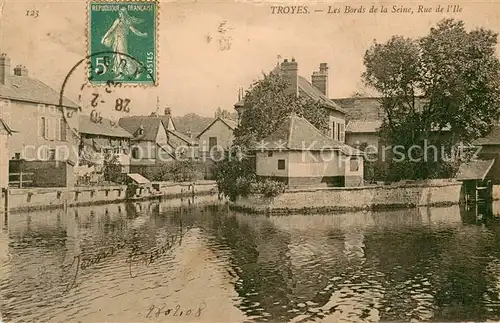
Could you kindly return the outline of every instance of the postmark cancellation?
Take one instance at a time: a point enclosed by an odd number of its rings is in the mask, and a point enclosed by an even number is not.
[[[121,83],[125,85],[136,85],[155,86],[158,82],[158,49],[157,45],[158,17],[158,2],[150,0],[132,1],[122,1],[89,1],[87,8],[88,12],[87,40],[88,48],[88,82],[93,85],[107,84],[111,81]]]

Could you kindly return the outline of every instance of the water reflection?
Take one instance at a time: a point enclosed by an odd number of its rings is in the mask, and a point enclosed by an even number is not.
[[[240,322],[246,321],[321,322],[354,321],[420,321],[497,320],[500,316],[500,226],[492,206],[429,208],[381,212],[364,212],[330,215],[300,215],[268,217],[231,212],[225,205],[218,205],[215,198],[190,199],[110,205],[9,215],[0,233],[0,288],[3,292],[0,310],[6,322],[46,321],[55,322],[79,321],[84,322],[106,321],[125,322],[165,321]],[[199,317],[163,315],[156,317],[153,310],[164,308],[201,309]],[[81,261],[80,267],[72,263],[76,258]]]

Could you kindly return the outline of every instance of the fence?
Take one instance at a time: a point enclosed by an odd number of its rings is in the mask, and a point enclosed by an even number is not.
[[[9,173],[9,187],[13,187],[22,188],[30,185],[33,181],[32,176],[35,174],[33,173],[19,172],[21,173]],[[17,178],[17,180],[13,180],[10,178]]]

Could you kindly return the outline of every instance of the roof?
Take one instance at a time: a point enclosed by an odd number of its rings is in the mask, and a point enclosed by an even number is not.
[[[175,136],[182,141],[189,145],[196,145],[197,143],[198,142],[194,139],[180,132],[175,130],[171,130],[167,129],[167,134],[168,136],[170,134]],[[172,144],[170,141],[171,141],[171,137],[169,136],[169,143]]]
[[[472,143],[475,145],[500,145],[500,125],[494,125],[492,129],[489,134],[482,138],[477,139]]]
[[[132,116],[119,119],[119,125],[128,132],[133,135],[134,140],[156,141],[156,137],[158,133],[159,126],[162,125],[162,121],[160,118],[153,116]],[[143,134],[139,136],[137,132],[140,126],[143,126]]]
[[[365,121],[372,120],[382,120],[385,114],[381,102],[381,97],[353,97],[349,98],[336,98],[331,100],[336,103],[346,110],[346,119],[351,120],[361,120]]]
[[[308,97],[314,101],[318,101],[323,104],[327,107],[341,112],[346,113],[343,107],[327,97],[317,88],[312,84],[306,78],[299,75],[298,80],[297,87],[298,85],[299,96],[304,95]],[[281,66],[277,65],[271,70],[270,74],[281,73]],[[244,106],[244,98],[238,101],[235,105],[235,107],[240,107]]]
[[[274,150],[308,150],[312,151],[329,150],[339,150],[348,155],[361,155],[362,152],[345,144],[326,136],[306,119],[292,114],[290,117],[286,119],[276,131],[262,141],[254,144],[254,149],[263,151]]]
[[[301,76],[298,76],[298,83],[299,95],[305,95],[314,101],[318,101],[330,108],[345,113],[346,111],[339,105],[325,96],[322,92],[313,85],[305,78]]]
[[[121,127],[117,124],[113,125],[113,123],[111,120],[103,118],[102,123],[98,123],[92,122],[89,116],[79,116],[79,132],[81,133],[99,135],[112,137],[129,138],[133,137],[130,133]]]
[[[0,84],[0,97],[2,98],[20,101],[24,101],[58,106],[60,103],[60,93],[39,80],[31,77],[25,76],[10,75],[8,76],[10,84],[6,85]],[[66,107],[75,108],[79,108],[78,105],[65,97],[63,97],[62,105]]]
[[[382,121],[377,120],[367,121],[355,121],[353,120],[348,123],[346,127],[346,132],[355,133],[376,133],[381,126],[382,125]]]
[[[146,178],[139,174],[135,173],[130,173],[126,175],[128,176],[128,178],[132,179],[135,183],[140,184],[147,184],[151,182]]]
[[[474,160],[467,162],[461,164],[457,173],[456,179],[461,181],[466,180],[484,180],[493,165],[496,160],[492,159],[490,160]]]
[[[217,117],[206,127],[203,129],[201,133],[196,136],[196,138],[198,138],[209,129],[211,128],[213,124],[214,124],[219,120],[232,130],[236,129],[238,125],[237,122],[234,121],[230,119],[219,117]]]

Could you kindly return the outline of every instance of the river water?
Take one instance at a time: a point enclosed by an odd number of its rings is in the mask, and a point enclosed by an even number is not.
[[[0,311],[3,322],[329,322],[424,321],[485,321],[500,319],[500,225],[495,217],[478,219],[475,211],[454,207],[324,215],[258,216],[229,211],[226,205],[218,205],[215,197],[199,197],[192,199],[85,207],[15,214],[3,218],[0,236]]]

